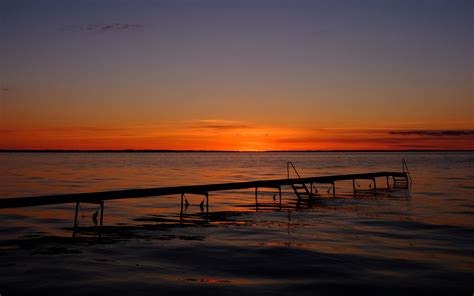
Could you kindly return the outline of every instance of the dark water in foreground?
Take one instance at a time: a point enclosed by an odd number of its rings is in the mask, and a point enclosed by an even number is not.
[[[338,199],[331,198],[326,185],[319,186],[320,198],[310,206],[295,207],[295,195],[284,187],[282,211],[273,200],[274,190],[262,190],[258,198],[268,206],[255,211],[253,190],[245,190],[210,193],[210,215],[207,221],[199,206],[202,196],[187,196],[189,203],[183,223],[179,223],[179,196],[113,201],[106,202],[103,233],[100,239],[91,218],[98,206],[85,204],[81,206],[79,221],[81,230],[74,241],[71,237],[74,205],[64,205],[5,210],[0,210],[0,294],[4,296],[21,294],[42,295],[64,294],[77,295],[105,295],[118,294],[158,295],[189,293],[194,295],[235,294],[273,295],[380,294],[472,295],[474,289],[474,152],[460,153],[232,153],[116,154],[0,154],[0,197],[10,197],[132,188],[140,188],[282,178],[286,177],[286,162],[292,160],[303,176],[312,176],[390,170],[401,171],[401,158],[407,159],[414,181],[411,191],[380,192],[376,197],[368,191],[353,197],[351,181],[336,183]],[[360,181],[360,189],[369,189],[369,182]],[[377,180],[377,187],[385,187],[385,180]]]

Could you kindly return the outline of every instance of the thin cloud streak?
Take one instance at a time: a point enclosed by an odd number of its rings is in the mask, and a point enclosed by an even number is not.
[[[404,131],[390,131],[389,134],[394,135],[411,136],[409,135],[424,136],[434,136],[438,137],[447,136],[467,136],[474,135],[474,131],[472,130],[408,130]]]
[[[188,126],[185,128],[194,129],[201,129],[220,130],[222,131],[240,129],[249,129],[253,127],[253,126],[245,122],[241,121],[218,120],[199,120],[195,121],[187,122]]]
[[[140,29],[144,28],[144,25],[140,24],[118,23],[114,23],[110,24],[90,24],[79,26],[63,26],[59,28],[59,30],[64,31],[76,31],[97,32],[103,32],[120,31]]]

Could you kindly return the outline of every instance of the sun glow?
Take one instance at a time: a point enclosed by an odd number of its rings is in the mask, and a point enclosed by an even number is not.
[[[5,149],[21,149],[112,150],[132,149],[139,150],[207,150],[240,151],[297,150],[362,150],[439,149],[472,149],[474,141],[474,132],[470,130],[421,130],[369,129],[331,129],[264,126],[250,122],[211,119],[151,125],[137,125],[125,127],[87,127],[22,129],[0,130],[0,148]]]

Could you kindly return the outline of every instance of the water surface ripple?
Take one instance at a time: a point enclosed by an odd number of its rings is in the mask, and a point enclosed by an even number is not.
[[[448,295],[471,295],[474,291],[474,169],[474,152],[446,152],[348,153],[79,153],[38,153],[0,154],[0,197],[13,197],[120,189],[184,185],[286,178],[286,161],[292,161],[304,177],[389,170],[401,171],[401,158],[406,159],[414,180],[411,190],[381,191],[375,196],[370,190],[369,181],[358,181],[360,194],[353,196],[351,182],[337,182],[337,199],[328,192],[328,185],[318,184],[319,197],[311,204],[303,203],[298,208],[292,188],[283,188],[283,203],[281,211],[274,199],[275,189],[261,189],[258,200],[265,205],[255,209],[253,190],[239,190],[224,192],[212,192],[210,196],[210,213],[207,217],[198,206],[204,197],[197,195],[186,195],[189,204],[180,223],[178,196],[106,201],[104,226],[99,233],[91,218],[98,208],[95,204],[82,204],[79,213],[79,232],[74,240],[71,236],[75,205],[62,205],[0,210],[0,295],[44,295],[63,294],[78,295],[131,294],[146,295],[188,293],[195,295],[223,294],[300,295],[361,293],[390,295],[411,294]],[[385,188],[385,180],[377,180],[377,188]]]

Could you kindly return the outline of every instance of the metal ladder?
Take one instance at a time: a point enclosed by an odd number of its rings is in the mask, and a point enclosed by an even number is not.
[[[313,195],[309,190],[304,182],[299,183],[291,184],[291,186],[299,200],[306,196],[310,199],[314,196]],[[291,167],[298,177],[298,179],[302,179],[292,162],[287,162],[287,178],[290,179],[290,165]]]
[[[402,159],[402,170],[405,175],[404,177],[397,177],[393,176],[394,188],[406,188],[408,189],[412,183],[412,180],[410,172],[408,168],[407,163],[405,159]]]

